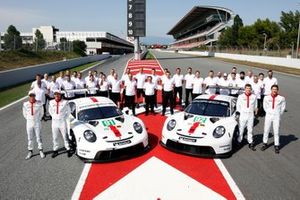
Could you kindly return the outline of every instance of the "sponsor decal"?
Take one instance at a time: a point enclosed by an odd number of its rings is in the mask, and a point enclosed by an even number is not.
[[[115,121],[112,119],[108,119],[110,120],[105,120],[101,121],[101,122],[104,127],[108,127],[116,125]]]
[[[202,126],[205,126],[205,124],[207,120],[207,118],[205,117],[200,116],[196,116],[196,118],[195,116],[193,122],[199,122],[200,124],[198,125]]]

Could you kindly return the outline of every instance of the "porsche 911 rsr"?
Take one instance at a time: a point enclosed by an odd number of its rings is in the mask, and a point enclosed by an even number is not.
[[[164,147],[174,151],[199,156],[215,156],[213,155],[222,156],[227,156],[231,154],[233,144],[236,140],[238,135],[238,116],[235,112],[236,102],[237,98],[224,95],[200,95],[192,101],[192,103],[182,112],[177,113],[168,117],[165,122],[163,127],[161,143]]]
[[[69,101],[69,106],[71,111],[69,127],[70,132],[69,134],[72,146],[75,149],[78,156],[86,161],[108,161],[123,158],[134,155],[147,149],[148,147],[148,135],[143,122],[139,118],[122,113],[110,99],[103,97],[86,97]]]

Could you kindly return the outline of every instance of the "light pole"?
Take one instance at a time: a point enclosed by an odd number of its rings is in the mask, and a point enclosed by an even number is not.
[[[294,58],[294,43],[292,42],[291,46],[292,48],[291,57]]]
[[[265,33],[263,33],[264,37],[264,51],[266,51],[266,44],[267,34]]]
[[[297,42],[296,55],[296,60],[298,57],[299,51],[299,47],[300,33],[300,15],[299,18],[299,22],[298,33]]]

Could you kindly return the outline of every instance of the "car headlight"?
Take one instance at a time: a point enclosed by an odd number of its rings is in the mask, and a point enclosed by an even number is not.
[[[220,126],[216,127],[213,133],[213,135],[215,138],[219,138],[223,136],[225,134],[226,130],[224,126]]]
[[[90,130],[86,130],[84,133],[84,137],[87,141],[92,143],[96,141],[97,137],[96,139],[96,136],[94,132]]]
[[[138,133],[141,134],[143,130],[143,128],[141,124],[137,122],[134,122],[133,125],[134,130]]]
[[[167,129],[168,131],[172,131],[175,127],[176,125],[176,121],[173,119],[169,121],[167,125]]]

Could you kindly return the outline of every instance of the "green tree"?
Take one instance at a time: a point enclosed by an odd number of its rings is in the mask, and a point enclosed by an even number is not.
[[[36,51],[44,49],[46,46],[46,42],[43,37],[43,35],[38,28],[35,33],[35,38],[34,40],[33,47],[35,50]]]
[[[283,34],[281,34],[280,41],[285,47],[290,48],[290,47],[292,44],[296,45],[297,39],[299,22],[300,16],[300,12],[298,11],[293,12],[291,11],[287,12],[283,12],[282,10],[279,25],[281,26],[283,30]]]
[[[11,25],[10,25],[7,30],[7,32],[4,36],[4,49],[9,50],[16,50],[21,48],[22,46],[22,39],[20,35],[20,33],[16,28],[15,26]]]
[[[219,38],[217,44],[218,42],[218,45],[222,48],[231,47],[233,42],[232,39],[232,28],[230,27],[228,28],[222,32]]]
[[[237,40],[238,42],[239,32],[240,28],[243,27],[243,22],[241,18],[240,19],[239,15],[236,15],[234,18],[234,23],[232,27],[232,44],[230,45],[234,46],[238,45]]]
[[[66,51],[67,50],[67,46],[68,42],[66,38],[64,37],[62,38],[60,38],[59,49],[62,51]]]
[[[76,40],[72,42],[73,50],[74,52],[82,56],[86,56],[86,52],[85,54],[87,46],[84,41]]]

